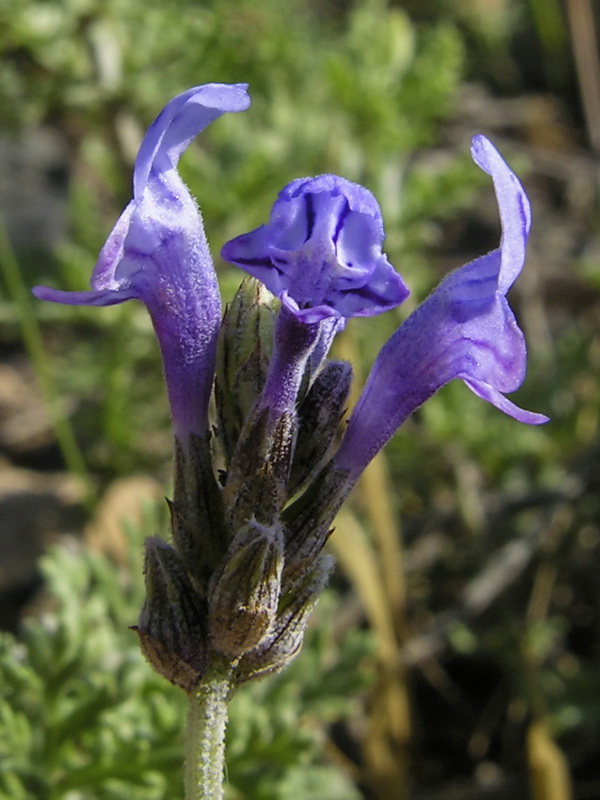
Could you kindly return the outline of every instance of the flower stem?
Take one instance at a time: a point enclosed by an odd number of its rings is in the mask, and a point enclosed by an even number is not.
[[[232,687],[229,670],[221,667],[208,672],[196,689],[189,693],[185,754],[185,800],[222,800],[223,794],[225,734],[228,712],[228,702]]]

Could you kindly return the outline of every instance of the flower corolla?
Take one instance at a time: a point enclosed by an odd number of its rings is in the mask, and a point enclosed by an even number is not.
[[[519,421],[530,424],[547,422],[547,417],[519,408],[503,395],[519,388],[525,376],[526,364],[526,347],[523,334],[507,301],[506,294],[523,268],[531,220],[530,206],[523,187],[487,137],[479,135],[473,138],[471,153],[475,163],[492,177],[502,224],[502,236],[500,247],[448,275],[388,340],[378,355],[350,420],[335,461],[337,467],[356,477],[411,413],[451,379],[460,378],[476,394]]]
[[[314,178],[304,178],[293,181],[281,191],[272,209],[269,222],[255,230],[229,241],[221,250],[224,259],[242,268],[265,284],[297,319],[307,324],[317,323],[330,317],[346,318],[378,314],[402,303],[409,293],[405,283],[382,252],[384,229],[379,205],[369,190],[336,175],[325,174]]]
[[[133,298],[142,301],[149,311],[162,352],[165,376],[176,436],[184,443],[190,434],[204,434],[207,429],[207,412],[213,377],[216,341],[221,315],[220,294],[199,210],[177,170],[179,158],[190,143],[206,126],[226,112],[236,112],[246,110],[250,103],[245,84],[208,84],[190,89],[171,100],[149,128],[141,144],[134,168],[133,196],[105,242],[91,278],[90,291],[68,292],[37,286],[32,292],[40,299],[76,305],[108,306]]]

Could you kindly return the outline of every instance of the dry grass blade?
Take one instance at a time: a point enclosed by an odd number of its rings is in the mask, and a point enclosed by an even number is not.
[[[395,637],[393,619],[373,545],[369,541],[367,534],[353,513],[346,507],[338,514],[336,522],[337,533],[329,541],[342,568],[358,592],[370,625],[377,635],[377,645],[378,661],[389,666],[397,661],[397,645]]]
[[[533,800],[572,800],[573,796],[572,787],[569,769],[565,756],[553,740],[544,721],[537,720],[530,725],[527,735],[527,756],[529,765],[532,796]]]
[[[567,9],[577,71],[590,143],[596,152],[600,152],[600,63],[594,15],[590,0],[568,0]]]
[[[364,783],[370,786],[380,800],[403,800],[408,790],[408,747],[411,737],[410,703],[405,671],[399,666],[397,637],[394,622],[394,610],[387,595],[381,562],[382,554],[370,541],[364,529],[351,511],[345,507],[337,517],[338,534],[332,537],[331,544],[343,569],[354,585],[360,597],[370,624],[377,636],[378,680],[371,698],[368,723],[363,746],[365,765]]]

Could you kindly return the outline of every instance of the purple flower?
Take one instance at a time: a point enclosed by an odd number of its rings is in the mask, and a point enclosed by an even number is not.
[[[461,378],[473,392],[523,423],[538,424],[548,421],[546,416],[521,409],[505,397],[503,393],[515,391],[524,380],[526,365],[526,348],[523,335],[508,304],[505,296],[524,265],[526,245],[531,221],[529,203],[521,184],[489,141],[482,135],[473,138],[471,155],[479,167],[492,176],[502,224],[502,240],[499,248],[450,274],[399,328],[380,351],[350,420],[343,440],[335,459],[336,466],[350,472],[350,480],[354,480],[409,415],[441,387],[454,378]]]
[[[408,295],[408,290],[381,250],[384,234],[380,209],[373,195],[365,188],[334,175],[295,180],[282,190],[273,207],[269,222],[254,231],[231,240],[221,250],[224,259],[241,267],[264,283],[271,292],[279,297],[293,315],[306,324],[317,323],[329,317],[370,316],[398,306]]]
[[[203,434],[207,429],[207,411],[212,383],[217,333],[221,314],[219,290],[198,208],[177,171],[178,159],[189,144],[205,127],[224,113],[244,111],[250,104],[245,85],[206,84],[189,90],[171,100],[150,127],[142,143],[135,163],[133,179],[133,199],[124,210],[103,247],[91,278],[91,291],[67,292],[36,286],[33,291],[38,298],[67,304],[105,306],[133,299],[141,300],[148,308],[161,348],[167,387],[176,436],[185,443],[190,433]]]

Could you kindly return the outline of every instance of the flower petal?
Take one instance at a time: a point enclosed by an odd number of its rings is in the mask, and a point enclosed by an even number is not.
[[[534,425],[544,424],[549,421],[549,417],[543,414],[532,412],[522,409],[508,399],[489,384],[462,375],[458,375],[473,392],[478,396],[487,401],[508,415],[523,423]]]
[[[247,84],[208,84],[194,87],[171,100],[148,129],[137,156],[134,174],[134,198],[140,198],[147,184],[151,172],[158,174],[175,169],[182,153],[196,136],[213,121],[226,112],[239,112],[247,109],[251,103],[247,93]]]
[[[333,315],[345,317],[373,315],[397,306],[406,298],[409,293],[401,277],[393,268],[381,251],[384,234],[380,210],[374,196],[365,188],[334,175],[323,175],[316,178],[300,178],[283,189],[273,207],[268,224],[228,242],[222,249],[222,258],[241,267],[260,280],[300,319],[309,324]]]
[[[531,208],[526,194],[518,179],[489,140],[483,134],[473,137],[471,150],[472,156],[479,167],[492,177],[500,214],[503,233],[501,243],[502,259],[498,288],[501,293],[505,294],[518,276],[525,262],[525,251],[531,224]]]
[[[492,175],[504,225],[501,247],[448,275],[433,292],[408,318],[381,349],[352,415],[335,460],[336,467],[350,472],[349,481],[353,481],[411,413],[451,379],[460,378],[479,396],[520,421],[530,424],[542,424],[548,417],[520,409],[502,394],[518,389],[524,379],[526,366],[526,348],[523,334],[504,295],[522,268],[527,234],[529,230],[528,202],[518,181],[490,143],[482,136],[474,139],[474,157],[478,164]]]
[[[91,278],[92,291],[68,293],[37,286],[34,292],[39,298],[72,304],[109,305],[136,298],[147,306],[160,344],[176,436],[184,443],[190,433],[203,434],[208,427],[207,412],[212,383],[217,334],[221,315],[219,289],[198,208],[176,170],[180,155],[195,136],[212,121],[226,112],[246,110],[250,102],[244,85],[209,84],[191,89],[170,101],[147,132],[139,151],[134,170],[134,197],[123,212],[103,246]]]
[[[108,306],[118,304],[130,299],[137,299],[136,294],[125,290],[121,291],[108,290],[90,291],[66,291],[58,290],[43,286],[36,286],[31,290],[35,297],[42,300],[71,305],[102,306]]]

